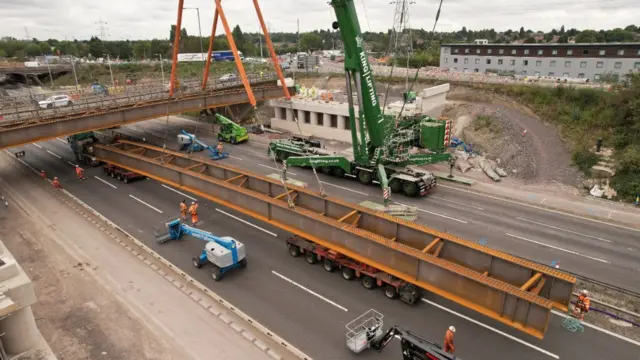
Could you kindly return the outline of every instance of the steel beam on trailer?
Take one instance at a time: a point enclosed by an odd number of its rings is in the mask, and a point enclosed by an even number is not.
[[[296,192],[295,207],[290,208],[287,203],[274,198],[287,191],[281,182],[209,160],[194,159],[180,153],[145,144],[121,141],[113,146],[97,145],[95,151],[98,159],[130,170],[208,199],[230,208],[363,262],[420,287],[539,338],[543,338],[554,302],[530,292],[524,291],[519,288],[537,272],[541,273],[547,284],[564,281],[573,284],[565,274],[555,270],[548,270],[539,265],[438,232],[437,256],[423,253],[425,239],[433,240],[433,230],[380,213],[367,208],[330,197],[324,197],[310,190],[291,186]],[[509,277],[502,273],[507,270],[512,272],[525,271],[530,275],[515,285],[502,279]],[[357,227],[337,221],[355,210],[360,216]],[[153,159],[161,154],[170,154],[175,157],[170,165]],[[200,173],[186,169],[198,163],[206,164],[206,171]],[[487,258],[491,266],[479,271],[478,262]],[[142,147],[148,150],[142,155],[131,153],[130,149]],[[228,181],[240,177],[244,180],[241,186]],[[451,261],[465,254],[467,262]],[[423,242],[415,241],[419,234]],[[466,266],[471,261],[477,266]],[[490,269],[492,277],[485,276]],[[395,228],[390,231],[391,223]]]
[[[241,88],[232,88],[192,94],[170,99],[157,100],[135,105],[124,105],[91,114],[80,113],[67,115],[35,122],[26,122],[10,127],[4,127],[0,129],[0,149],[2,149],[85,132],[120,126],[169,115],[173,115],[210,108],[249,102],[246,92]],[[254,93],[259,101],[282,97],[282,90],[274,83],[270,85],[263,85],[254,89]]]

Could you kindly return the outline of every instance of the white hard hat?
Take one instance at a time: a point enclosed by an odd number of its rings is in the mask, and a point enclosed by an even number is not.
[[[196,203],[194,202],[192,202],[192,205]]]
[[[79,167],[79,165],[76,165],[76,167]]]
[[[451,331],[454,333],[456,332],[456,330],[454,326],[450,326],[449,329]]]
[[[584,289],[580,292],[583,293],[581,294],[588,295],[588,291]]]

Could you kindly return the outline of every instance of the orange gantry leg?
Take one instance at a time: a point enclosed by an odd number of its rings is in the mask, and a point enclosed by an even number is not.
[[[184,0],[179,0],[177,19],[176,28],[174,37],[174,41],[172,59],[172,67],[170,81],[170,87],[169,94],[171,98],[174,93],[174,87],[176,78],[177,66],[177,62],[179,49],[181,29],[182,17]]]

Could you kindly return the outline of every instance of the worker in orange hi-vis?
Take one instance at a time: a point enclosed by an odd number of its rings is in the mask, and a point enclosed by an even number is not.
[[[55,187],[53,188],[62,189],[62,187],[59,181],[58,177],[54,177],[52,184]]]
[[[197,204],[194,203],[196,202],[192,202],[191,206],[189,208],[189,214],[191,215],[191,219],[192,225],[193,226],[195,227],[198,221]]]
[[[446,332],[444,342],[444,351],[454,355],[455,352],[454,339],[454,335],[456,331],[455,327],[454,326],[450,326]]]
[[[75,168],[77,176],[78,176],[79,180],[83,180],[85,179],[84,174],[84,170],[78,165],[76,165],[76,168]]]
[[[186,202],[184,199],[180,204],[180,211],[181,217],[183,221],[186,221],[187,215],[187,207]]]
[[[40,175],[40,176],[42,179],[46,179],[47,177],[47,176],[44,170],[41,170]]]
[[[590,307],[590,300],[588,296],[588,291],[586,290],[582,290],[580,296],[579,296],[575,306],[574,307],[573,312],[574,316],[579,318],[580,320],[584,320],[584,315],[589,311]]]
[[[220,141],[216,147],[217,150],[219,154],[222,154],[223,152],[223,146],[221,142]]]

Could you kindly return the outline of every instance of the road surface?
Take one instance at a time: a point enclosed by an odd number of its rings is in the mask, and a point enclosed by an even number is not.
[[[178,203],[184,199],[190,201],[197,197],[182,193],[151,180],[125,184],[105,177],[100,168],[86,168],[87,181],[81,182],[75,179],[73,155],[64,140],[54,140],[14,149],[26,151],[25,161],[35,168],[45,170],[49,176],[59,176],[65,188],[156,250],[163,256],[309,355],[317,359],[343,360],[356,358],[344,345],[345,339],[344,325],[371,307],[384,314],[386,325],[400,325],[436,342],[441,342],[447,327],[454,324],[457,328],[456,343],[459,358],[480,360],[499,359],[558,359],[603,358],[632,359],[638,355],[639,345],[588,327],[584,333],[570,333],[561,326],[562,316],[552,315],[546,339],[539,341],[441,298],[427,294],[423,302],[414,307],[388,299],[378,290],[366,290],[358,283],[341,280],[340,275],[326,273],[320,265],[311,266],[301,258],[291,258],[284,245],[287,234],[267,224],[261,224],[231,210],[200,199],[201,227],[218,235],[233,236],[246,244],[249,263],[247,269],[230,272],[223,282],[212,282],[208,268],[194,269],[190,259],[201,251],[203,242],[190,238],[159,245],[154,241],[154,229],[160,228],[165,221],[178,216]],[[478,214],[484,222],[495,216],[506,218],[514,215],[515,210],[501,203],[463,201],[455,192],[447,190],[433,195],[483,209],[463,210],[467,215],[458,213],[456,204],[442,206],[433,199],[420,200],[424,210],[439,213],[428,220],[433,227],[447,227],[450,232],[465,231],[471,239],[477,223],[468,214]],[[262,148],[250,143],[231,148],[232,157],[224,162],[238,164],[264,174],[273,172]],[[364,188],[350,182],[327,179],[327,189],[332,195],[352,199],[377,190]],[[499,242],[488,235],[490,244],[504,244],[533,257],[545,255],[547,250],[523,241],[505,239]],[[534,237],[529,231],[538,229],[537,237],[548,233],[544,226],[534,225],[512,218],[507,224],[521,230],[516,235]],[[370,352],[357,356],[366,359],[384,359],[399,358],[399,344],[395,342],[381,354]],[[542,218],[539,214],[523,212],[517,216],[557,224],[552,218]],[[494,225],[488,224],[481,229],[488,233]],[[295,169],[298,178],[303,178],[304,171]],[[566,239],[581,239],[570,232]],[[584,259],[576,255],[576,266]],[[505,230],[500,226],[495,234]],[[602,264],[603,270],[612,264]],[[614,248],[612,243],[602,243]],[[623,241],[615,237],[610,240]]]

